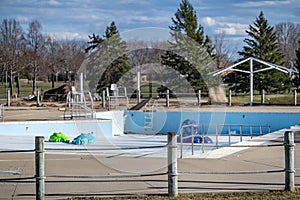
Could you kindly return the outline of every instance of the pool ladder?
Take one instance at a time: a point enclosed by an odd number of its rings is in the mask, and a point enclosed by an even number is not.
[[[155,100],[153,104],[150,107],[148,103],[146,104],[144,112],[144,128],[147,129],[152,129],[153,127],[153,113],[156,111],[155,108],[157,105],[157,100]]]
[[[90,93],[91,92],[89,92],[85,94],[82,92],[81,92],[72,91],[68,93],[67,98],[66,105],[64,113],[64,119],[93,119],[94,117],[94,110],[92,97]],[[89,100],[86,99],[86,95],[87,95]]]

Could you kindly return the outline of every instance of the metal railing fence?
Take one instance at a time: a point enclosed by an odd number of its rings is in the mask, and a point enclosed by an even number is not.
[[[183,174],[248,174],[271,173],[285,173],[285,190],[292,191],[294,190],[295,184],[294,178],[295,176],[295,172],[300,170],[294,168],[294,133],[291,131],[285,131],[284,136],[284,142],[280,144],[251,145],[251,147],[264,147],[283,146],[285,150],[285,165],[283,169],[267,170],[255,170],[251,171],[247,170],[243,171],[212,172],[204,172],[178,171],[177,162],[177,134],[174,132],[168,132],[168,138],[167,145],[150,146],[142,147],[126,147],[123,149],[131,149],[154,148],[162,148],[167,147],[167,172],[161,173],[137,174],[129,174],[117,176],[112,175],[96,176],[67,176],[53,175],[48,177],[65,178],[88,178],[86,179],[95,178],[113,178],[132,177],[153,176],[168,175],[168,196],[178,196],[178,175]],[[32,179],[35,178],[36,182],[36,199],[45,199],[45,155],[45,151],[58,150],[63,150],[61,149],[44,148],[44,136],[35,136],[35,150],[1,150],[0,153],[14,153],[35,152],[35,177],[27,177],[19,178],[18,180]],[[100,151],[107,150],[120,150],[120,148],[82,148],[77,150],[86,151],[91,149]],[[5,179],[0,179],[0,182],[4,180]]]
[[[243,124],[191,124],[187,125],[183,125],[180,129],[179,135],[180,147],[180,156],[182,159],[183,146],[191,146],[192,155],[194,155],[194,146],[200,146],[203,154],[206,146],[215,147],[217,148],[227,146],[231,146],[232,142],[232,137],[237,135],[240,139],[240,142],[242,142],[244,136],[250,136],[251,140],[255,136],[260,136],[267,133],[270,133],[271,129],[271,125]],[[220,144],[219,139],[220,136],[228,136],[228,145]],[[215,141],[213,144],[207,143],[206,144],[205,137],[209,135],[210,136],[215,136]],[[201,144],[195,142],[195,137],[201,137]],[[184,131],[189,128],[189,134],[185,136]],[[254,134],[255,130],[259,130],[257,134]],[[267,129],[267,132],[264,133],[264,129]],[[189,142],[184,142],[187,140]],[[247,128],[248,132],[246,133]],[[224,130],[225,128],[225,134]]]

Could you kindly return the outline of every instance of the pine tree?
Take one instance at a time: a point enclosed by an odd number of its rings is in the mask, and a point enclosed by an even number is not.
[[[204,28],[200,24],[198,25],[196,12],[195,12],[193,7],[191,3],[187,0],[182,0],[182,3],[180,4],[180,8],[178,8],[176,13],[175,14],[175,18],[172,18],[173,25],[168,27],[173,31],[178,31],[182,33],[187,35],[189,37],[194,40],[202,46],[206,47],[207,48],[209,53],[211,53],[212,49],[210,45],[210,40],[208,36],[204,36]]]
[[[274,31],[274,27],[270,26],[262,11],[256,19],[253,25],[249,25],[249,29],[245,31],[250,37],[243,40],[247,45],[243,47],[243,51],[238,52],[244,59],[250,57],[257,58],[267,62],[279,65],[283,64],[282,63],[283,55],[281,54],[277,44],[276,35]],[[287,89],[291,87],[289,77],[285,74],[275,69],[267,71],[254,74],[254,89],[260,91],[265,90],[269,93],[270,92],[283,92]],[[241,81],[245,81],[249,83],[249,75],[247,74],[239,73],[237,78]],[[264,65],[253,63],[254,71],[265,67]],[[249,91],[249,84],[245,84],[246,85],[242,85],[241,91]],[[244,65],[245,69],[249,70],[249,66]]]
[[[207,52],[211,55],[213,49],[210,45],[210,40],[208,36],[204,36],[204,28],[200,25],[198,25],[196,12],[195,12],[193,7],[191,3],[187,0],[182,0],[180,6],[175,14],[175,16],[172,20],[173,25],[169,26],[172,35],[175,39],[177,43],[182,43],[182,37],[178,37],[178,33],[185,35],[189,39],[194,41],[200,47],[205,48]],[[193,87],[195,91],[201,89],[202,91],[208,89],[202,78],[200,73],[193,64],[181,56],[177,54],[172,51],[168,51],[165,56],[162,56],[162,64],[167,65],[178,71],[182,76],[183,74]]]
[[[89,84],[96,84],[95,81],[97,81],[97,88],[98,90],[103,87],[108,87],[112,84],[117,82],[130,68],[127,62],[128,58],[126,54],[126,44],[121,38],[117,28],[115,22],[112,22],[106,29],[105,34],[103,38],[98,35],[93,34],[93,35],[89,37],[91,41],[89,41],[90,46],[85,50],[88,52],[90,51],[91,53],[89,61],[89,76],[91,80]],[[98,77],[100,73],[101,77]]]

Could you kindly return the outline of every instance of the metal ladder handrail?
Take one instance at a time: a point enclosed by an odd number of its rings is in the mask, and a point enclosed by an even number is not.
[[[90,101],[86,101],[86,99],[84,93],[85,92],[78,92],[70,91],[67,96],[65,112],[64,113],[64,119],[67,119],[66,114],[69,109],[68,109],[69,107],[71,111],[70,118],[73,119],[73,117],[84,117],[86,120],[90,115],[90,118],[94,119],[94,108],[92,96],[90,92],[87,92],[88,96],[89,94]]]
[[[179,133],[181,158],[182,158],[183,146],[192,146],[192,155],[194,155],[194,140],[195,136],[201,136],[202,140],[201,139],[202,153],[204,153],[204,146],[208,145],[210,144],[205,144],[205,135],[205,127],[214,126],[215,126],[216,140],[216,144],[213,146],[219,147],[218,136],[219,138],[219,128],[220,126],[225,127],[227,126],[228,138],[228,143],[230,147],[231,145],[231,136],[233,136],[233,134],[231,134],[231,129],[229,128],[239,126],[240,128],[240,133],[237,135],[240,136],[240,142],[242,142],[243,132],[242,133],[243,127],[249,127],[251,139],[252,139],[253,135],[253,127],[259,127],[260,133],[260,137],[262,134],[262,127],[267,127],[268,129],[268,133],[270,133],[270,128],[272,127],[268,124],[261,125],[259,124],[188,124],[190,125],[185,125],[181,126],[180,131]],[[182,132],[184,128],[189,128],[187,127],[191,127],[191,135],[190,135],[183,137],[183,133]],[[195,127],[201,127],[201,135],[195,135],[194,132]],[[183,144],[183,140],[188,138],[192,138],[191,144]]]

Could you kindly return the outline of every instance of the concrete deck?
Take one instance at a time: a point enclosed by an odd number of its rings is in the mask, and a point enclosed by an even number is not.
[[[55,106],[53,107],[49,106],[45,107],[38,107],[34,106],[28,107],[13,107],[15,106],[7,107],[5,105],[4,116],[4,121],[35,121],[40,120],[38,121],[49,120],[63,120],[64,111]],[[167,108],[163,107],[163,111],[172,111],[176,110],[189,111],[197,111],[210,112],[214,111],[223,112],[275,112],[300,113],[300,106],[251,106],[253,107],[247,106],[234,106],[230,107],[223,105],[216,105],[212,106],[205,106],[190,108],[192,107],[181,107],[180,109],[176,108]],[[105,110],[97,107],[97,111],[103,111]]]
[[[138,150],[129,152],[122,150],[106,153],[102,152],[74,153],[67,153],[48,150],[46,154],[46,199],[58,199],[76,196],[120,196],[138,194],[167,194],[167,175],[163,175],[167,170],[167,160],[165,151],[158,150],[154,153],[162,156],[150,156],[150,152],[138,153]],[[284,190],[284,173],[244,174],[214,174],[213,172],[219,172],[265,170],[275,170],[284,168],[284,146],[246,148],[220,156],[201,156],[197,155],[189,158],[178,159],[178,172],[212,172],[211,174],[189,174],[179,173],[179,193],[206,192],[264,190]],[[35,179],[22,179],[28,177],[34,178],[34,153],[0,153],[0,171],[5,172],[0,174],[0,199],[35,199]],[[62,112],[56,108],[22,109],[10,109],[5,110],[4,121],[45,120],[61,120]],[[285,112],[300,112],[299,107],[262,107],[234,107],[226,108],[227,111],[234,111],[238,112],[246,110],[250,112],[272,111]],[[300,146],[300,133],[295,132],[295,168],[300,168]],[[282,132],[274,134],[274,138],[261,138],[258,143],[282,143]],[[20,138],[22,144],[27,143],[31,148],[33,138]],[[48,148],[65,147],[65,144],[47,144]],[[300,185],[300,172],[296,171],[295,180],[296,185]],[[159,139],[155,144],[165,144],[165,140]],[[126,145],[135,145],[133,137],[131,143]],[[145,144],[149,144],[149,140],[142,140]],[[3,143],[1,149],[7,149],[10,145],[5,148]],[[110,141],[103,141],[107,146]],[[156,176],[144,176],[152,174]],[[202,109],[212,109],[208,107]]]

